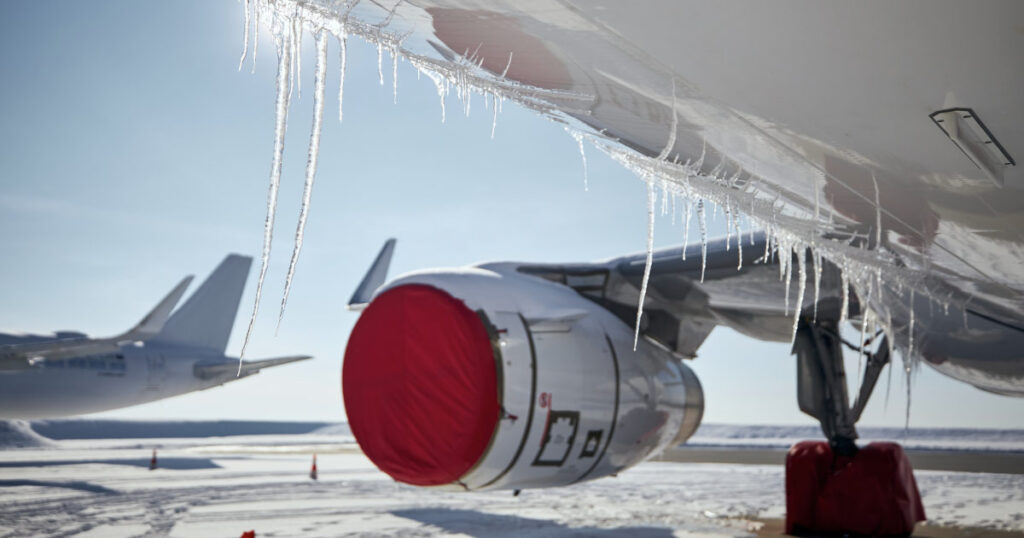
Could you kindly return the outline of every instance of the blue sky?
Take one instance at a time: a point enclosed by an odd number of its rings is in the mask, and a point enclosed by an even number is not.
[[[0,264],[0,329],[33,332],[72,328],[96,335],[116,334],[134,323],[187,272],[203,279],[228,251],[258,256],[261,246],[273,128],[275,62],[272,43],[264,33],[255,74],[236,70],[242,44],[242,6],[231,0],[148,3],[126,2],[1,3],[0,13],[0,240],[4,263]],[[343,420],[340,387],[341,357],[349,330],[357,318],[343,306],[382,242],[391,235],[399,239],[391,275],[417,268],[460,265],[484,260],[586,261],[642,250],[646,239],[645,191],[642,182],[592,148],[588,149],[590,191],[584,191],[581,161],[575,142],[559,126],[506,102],[491,141],[491,115],[478,99],[466,118],[452,96],[444,124],[434,86],[404,63],[399,66],[398,104],[393,104],[390,70],[385,69],[385,87],[377,85],[376,49],[350,39],[344,122],[339,125],[334,97],[326,105],[320,165],[303,252],[284,322],[276,338],[274,328],[298,211],[312,107],[312,38],[304,41],[304,95],[292,104],[273,256],[256,333],[248,352],[252,358],[300,353],[315,354],[315,360],[276,369],[225,387],[104,414],[111,417],[220,419]],[[795,364],[787,345],[760,343],[720,328],[711,336],[692,365],[706,387],[706,421],[744,423],[814,423],[795,408]],[[924,369],[914,384],[911,426],[1024,427],[1024,401],[987,394]],[[903,426],[906,388],[897,373],[887,401],[884,376],[862,423]],[[255,267],[228,351],[237,354],[254,294]],[[682,243],[681,226],[658,220],[656,246]],[[337,46],[332,42],[327,92],[337,94]]]

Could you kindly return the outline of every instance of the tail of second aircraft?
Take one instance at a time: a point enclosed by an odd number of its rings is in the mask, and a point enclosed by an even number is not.
[[[167,321],[162,330],[153,340],[177,345],[207,349],[222,353],[226,349],[253,258],[232,254],[226,257],[214,271],[181,307],[175,311]]]

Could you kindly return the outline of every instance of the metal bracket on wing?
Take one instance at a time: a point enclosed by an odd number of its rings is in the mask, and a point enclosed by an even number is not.
[[[350,311],[359,311],[366,307],[376,290],[385,282],[395,245],[396,239],[390,238],[385,243],[350,299],[346,307]]]
[[[536,315],[529,315],[525,316],[530,330],[535,333],[544,333],[569,332],[573,324],[587,316],[588,312],[581,310],[558,310]]]

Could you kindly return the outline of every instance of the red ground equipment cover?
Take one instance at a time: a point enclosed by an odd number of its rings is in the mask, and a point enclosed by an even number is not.
[[[424,486],[452,483],[472,468],[483,455],[495,430],[500,412],[495,361],[490,339],[480,318],[461,301],[439,289],[424,285],[402,285],[384,292],[374,299],[361,315],[350,336],[343,363],[342,384],[344,400],[350,427],[362,450],[380,469],[399,481]]]
[[[850,533],[874,536],[907,535],[912,532],[915,524],[926,519],[910,463],[899,444],[884,442],[871,443],[863,447],[852,457],[835,456],[828,443],[824,441],[803,441],[790,448],[786,461],[786,489],[787,499],[786,532],[792,534]]]

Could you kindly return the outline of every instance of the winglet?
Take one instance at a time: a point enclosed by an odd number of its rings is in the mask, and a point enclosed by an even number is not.
[[[183,295],[194,276],[188,275],[180,282],[133,328],[118,338],[122,340],[144,340],[159,333],[169,318],[171,313]]]
[[[365,307],[369,302],[373,294],[385,281],[395,245],[396,239],[390,238],[385,243],[371,266],[350,299],[346,308],[351,311],[358,311]]]

